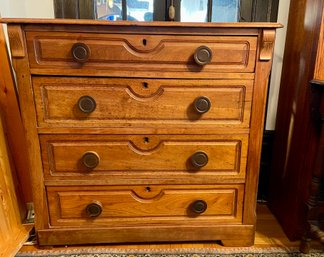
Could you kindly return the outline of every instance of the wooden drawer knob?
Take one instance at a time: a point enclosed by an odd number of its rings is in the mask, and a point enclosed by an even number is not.
[[[83,63],[87,62],[90,56],[90,50],[88,46],[86,44],[82,43],[75,43],[72,47],[71,51],[73,59],[77,62],[79,63]]]
[[[100,162],[100,158],[98,154],[95,152],[87,152],[83,154],[82,158],[82,162],[85,167],[89,169],[93,169],[97,167],[98,166]]]
[[[194,107],[196,111],[200,114],[202,114],[208,112],[210,110],[211,104],[210,100],[207,97],[201,96],[197,98],[196,98],[194,102]]]
[[[86,212],[88,216],[92,218],[94,217],[98,217],[102,212],[102,210],[103,208],[101,203],[97,201],[96,201],[92,203],[91,203],[86,206]]]
[[[193,202],[191,206],[192,211],[197,214],[201,214],[205,212],[207,208],[207,203],[205,201],[201,200],[197,200]]]
[[[201,46],[197,48],[194,54],[194,59],[197,64],[201,66],[205,65],[211,62],[212,58],[212,51],[209,47],[205,46]]]
[[[78,106],[79,110],[83,112],[84,113],[89,114],[93,112],[96,108],[96,102],[92,97],[88,96],[83,96],[79,98],[78,102]]]
[[[198,169],[199,168],[201,168],[207,165],[208,161],[208,156],[205,152],[201,151],[198,151],[192,155],[190,159],[193,166],[194,167]]]

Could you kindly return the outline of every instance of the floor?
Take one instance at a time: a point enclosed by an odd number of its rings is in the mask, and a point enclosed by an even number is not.
[[[299,241],[293,242],[289,241],[278,223],[267,207],[266,205],[260,205],[260,203],[257,207],[257,224],[255,242],[254,248],[271,247],[289,247],[287,248],[295,247],[299,247]],[[118,244],[116,245],[112,245],[98,246],[101,248],[105,247],[109,248],[128,249],[145,249],[184,248],[223,248],[214,242],[207,242],[205,243],[189,243],[181,244],[177,243],[173,244],[140,244],[122,245]],[[45,250],[49,250],[49,248],[42,248],[35,245],[24,245],[20,250],[20,252]],[[73,249],[81,247],[89,247],[93,248],[96,246],[75,246],[55,247],[50,249],[55,250],[59,250],[63,248],[65,249],[68,248]],[[311,247],[315,249],[321,249],[322,247],[318,242],[312,242]]]

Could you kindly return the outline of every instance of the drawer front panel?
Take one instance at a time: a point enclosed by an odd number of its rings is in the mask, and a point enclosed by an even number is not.
[[[129,186],[91,187],[47,187],[47,191],[49,204],[50,222],[52,226],[94,226],[98,225],[121,226],[126,226],[132,224],[144,225],[157,224],[194,224],[207,222],[228,223],[242,223],[242,215],[243,185],[217,186],[186,186],[178,185],[174,186],[168,185],[158,186],[144,185],[142,186]]]
[[[152,179],[158,179],[170,177],[178,179],[182,176],[190,176],[196,179],[200,176],[204,177],[206,181],[214,176],[245,178],[248,137],[244,135],[238,136],[198,136],[192,135],[188,136],[175,135],[177,136],[161,135],[133,136],[132,135],[116,136],[44,136],[40,137],[43,151],[43,165],[46,179],[55,179],[64,178],[90,180],[98,179],[102,177],[108,179],[117,176]]]
[[[249,80],[230,81],[226,80],[174,80],[110,79],[62,78],[53,78],[35,77],[33,81],[38,121],[39,127],[87,127],[142,126],[144,121],[146,126],[153,125],[169,126],[180,125],[188,125],[192,126],[211,125],[234,127],[232,126],[249,128],[253,82]],[[90,97],[95,109],[84,110],[80,103],[86,97]],[[200,102],[203,106],[199,107]]]
[[[78,70],[91,71],[97,74],[97,70],[102,70],[107,76],[110,73],[115,75],[119,74],[123,76],[134,76],[138,72],[163,72],[169,72],[174,73],[177,77],[177,72],[194,73],[199,77],[199,73],[220,72],[254,72],[257,38],[252,36],[248,37],[232,36],[199,36],[155,35],[96,34],[52,32],[48,33],[38,32],[27,32],[27,44],[31,69],[48,69],[47,73],[52,74],[68,69],[73,74],[78,74]],[[194,57],[195,52],[201,46],[207,46],[210,50],[212,54],[212,58],[209,64],[201,66],[196,63]],[[88,60],[84,63],[79,63],[73,59],[72,52],[73,47],[75,43],[84,44],[88,54]]]

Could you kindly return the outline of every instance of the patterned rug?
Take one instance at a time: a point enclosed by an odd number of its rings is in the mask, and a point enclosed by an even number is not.
[[[33,257],[37,256],[48,257],[300,257],[317,257],[324,256],[324,252],[320,250],[313,250],[308,254],[303,254],[296,248],[262,248],[248,247],[246,248],[224,248],[206,249],[202,248],[188,249],[142,249],[138,250],[134,249],[114,249],[104,248],[100,249],[96,248],[86,248],[69,250],[42,250],[22,253],[18,253],[15,257]]]

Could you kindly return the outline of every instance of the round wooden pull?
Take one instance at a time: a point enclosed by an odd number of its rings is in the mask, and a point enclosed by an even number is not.
[[[103,208],[101,203],[97,201],[96,201],[92,203],[91,203],[86,206],[86,212],[88,216],[92,218],[97,217],[102,213],[102,210]]]
[[[194,213],[201,214],[205,212],[207,208],[207,203],[205,201],[201,200],[197,200],[192,203],[191,208]]]
[[[85,167],[89,169],[93,169],[97,167],[99,165],[100,159],[99,155],[95,152],[87,152],[83,154],[82,158],[82,162]]]
[[[197,98],[196,98],[194,102],[194,107],[196,111],[200,114],[202,114],[208,112],[210,110],[211,104],[210,100],[207,97],[201,96]]]
[[[201,168],[207,165],[208,161],[208,156],[205,152],[199,151],[195,153],[191,156],[191,158],[190,159],[193,166],[193,167],[197,168]]]
[[[197,48],[194,54],[194,59],[197,64],[202,66],[207,64],[211,62],[212,58],[212,51],[209,47],[205,46],[201,46]]]
[[[93,112],[96,108],[96,102],[92,97],[88,96],[83,96],[79,98],[78,103],[79,110],[83,112],[84,113],[88,114]]]
[[[90,56],[90,50],[88,46],[86,44],[82,43],[75,43],[72,47],[71,51],[73,59],[77,62],[79,63],[83,63],[87,62]]]

